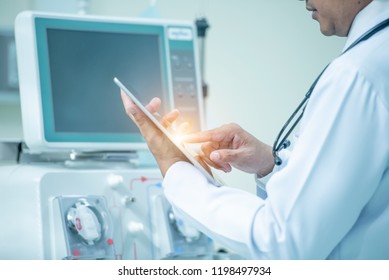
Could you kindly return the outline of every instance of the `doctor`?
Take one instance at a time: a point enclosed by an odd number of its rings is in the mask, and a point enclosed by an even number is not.
[[[164,178],[163,184],[166,196],[176,210],[201,230],[219,242],[248,258],[269,259],[389,259],[389,51],[389,28],[385,22],[389,17],[389,0],[306,0],[306,8],[319,23],[321,32],[325,35],[348,36],[347,41],[342,54],[332,61],[315,82],[304,98],[296,116],[302,116],[301,120],[291,120],[287,127],[298,125],[294,147],[291,151],[284,149],[289,143],[282,140],[290,129],[283,130],[273,147],[266,145],[235,124],[226,125],[216,129],[187,136],[187,142],[202,142],[202,160],[228,173],[234,167],[256,175],[257,182],[262,191],[260,197],[226,186],[218,188],[210,184],[145,117],[137,107],[122,93],[122,98],[126,111],[138,126],[145,138],[159,165]],[[167,127],[178,117],[178,111],[173,111],[160,120]],[[153,98],[147,106],[151,112],[157,111],[161,101]]]

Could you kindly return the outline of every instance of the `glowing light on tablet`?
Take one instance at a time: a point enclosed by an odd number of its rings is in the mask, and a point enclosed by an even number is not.
[[[181,133],[176,131],[172,131],[172,134],[174,139],[176,143],[183,144],[184,134]]]

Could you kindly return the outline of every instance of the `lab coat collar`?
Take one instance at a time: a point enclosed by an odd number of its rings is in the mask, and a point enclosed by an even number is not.
[[[355,41],[364,34],[371,29],[381,22],[389,18],[389,0],[375,0],[371,2],[371,3],[358,13],[353,22],[347,39],[346,44],[343,50],[344,51]]]

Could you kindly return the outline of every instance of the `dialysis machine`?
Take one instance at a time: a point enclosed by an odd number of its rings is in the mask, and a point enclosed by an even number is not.
[[[111,18],[23,12],[16,19],[15,30],[24,139],[15,150],[17,157],[15,164],[0,165],[0,259],[155,259],[178,258],[210,258],[213,253],[213,246],[209,238],[188,225],[176,215],[163,195],[161,174],[139,131],[125,113],[118,89],[111,79],[116,76],[129,86],[144,104],[156,95],[162,99],[161,114],[177,107],[181,112],[181,121],[189,122],[192,131],[201,129],[203,119],[201,85],[196,44],[196,30],[192,23],[175,21]]]

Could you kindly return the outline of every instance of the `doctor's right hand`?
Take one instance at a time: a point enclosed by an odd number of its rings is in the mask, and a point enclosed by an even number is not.
[[[261,177],[265,176],[271,172],[274,166],[274,159],[272,155],[272,147],[260,141],[252,135],[244,130],[238,124],[227,124],[215,129],[207,131],[191,134],[184,137],[184,141],[188,143],[202,143],[201,150],[199,155],[203,161],[217,169],[221,169],[225,172],[231,172],[232,166],[245,172],[256,174]]]

